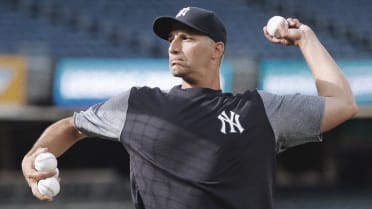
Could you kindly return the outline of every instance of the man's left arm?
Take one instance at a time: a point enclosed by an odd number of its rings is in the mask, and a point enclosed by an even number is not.
[[[311,28],[301,23],[296,19],[288,18],[289,28],[288,30],[282,30],[282,38],[279,39],[269,36],[265,27],[264,30],[265,36],[272,42],[285,45],[294,45],[299,47],[312,73],[315,80],[318,95],[324,97],[325,104],[323,116],[320,129],[321,133],[327,131],[333,128],[354,116],[358,110],[355,100],[348,82],[347,81],[342,72],[332,57],[320,42]]]

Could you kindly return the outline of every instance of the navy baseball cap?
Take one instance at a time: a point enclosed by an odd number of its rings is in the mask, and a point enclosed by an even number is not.
[[[208,36],[216,42],[222,41],[226,45],[226,31],[225,27],[213,11],[208,10],[196,7],[187,7],[180,10],[175,17],[165,16],[158,17],[153,24],[153,30],[156,35],[163,39],[168,40],[170,32],[176,24],[181,24],[193,29],[198,32],[199,32]]]

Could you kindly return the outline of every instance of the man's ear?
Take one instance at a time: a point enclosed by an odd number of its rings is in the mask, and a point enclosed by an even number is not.
[[[224,43],[222,42],[216,42],[215,47],[214,56],[212,57],[217,58],[221,58],[224,54]]]

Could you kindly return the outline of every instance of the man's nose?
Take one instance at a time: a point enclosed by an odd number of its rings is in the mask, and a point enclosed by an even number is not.
[[[168,53],[169,52],[171,54],[177,54],[179,52],[180,48],[179,42],[175,40],[172,40],[169,45]]]

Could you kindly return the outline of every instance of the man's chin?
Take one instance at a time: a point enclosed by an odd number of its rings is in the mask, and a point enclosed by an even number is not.
[[[183,77],[183,73],[176,69],[172,69],[171,71],[173,76],[176,77],[181,77],[182,78]]]

